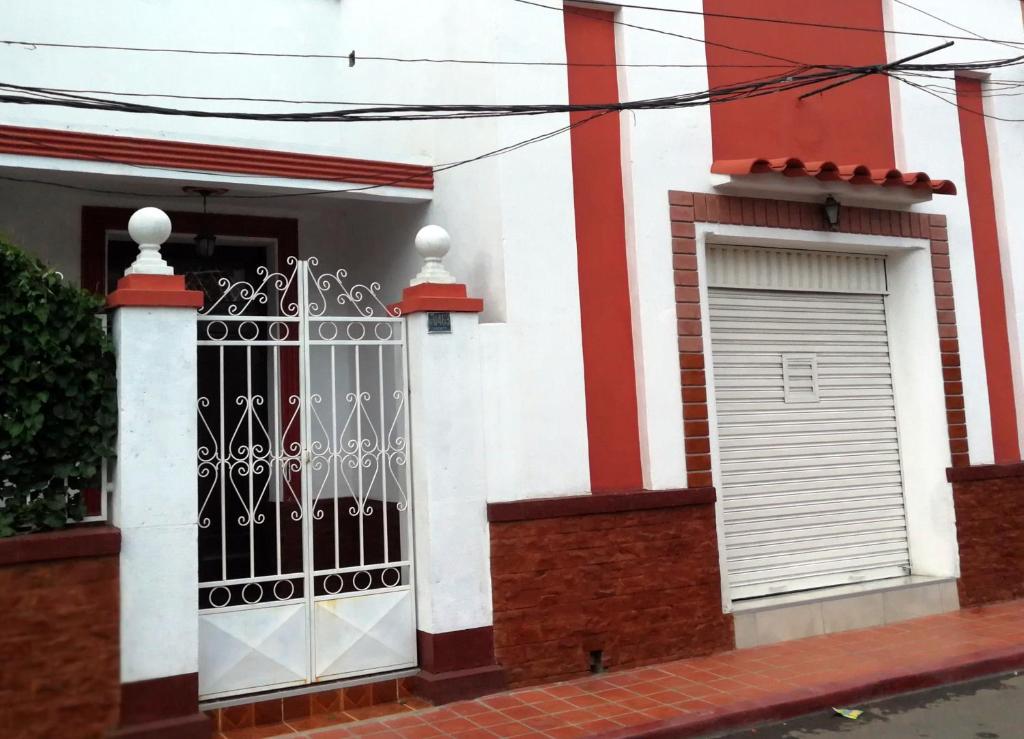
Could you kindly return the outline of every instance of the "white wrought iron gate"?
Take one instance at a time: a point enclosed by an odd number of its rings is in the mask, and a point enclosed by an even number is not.
[[[378,283],[349,285],[345,270],[318,274],[316,259],[291,261],[289,274],[261,268],[255,276],[208,274],[207,303],[198,321],[199,383],[199,545],[200,693],[205,699],[406,668],[416,664],[408,419],[404,322],[380,303]]]

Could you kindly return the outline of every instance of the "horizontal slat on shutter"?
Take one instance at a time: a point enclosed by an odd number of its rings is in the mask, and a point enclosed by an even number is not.
[[[888,519],[882,517],[874,519],[865,519],[842,523],[827,523],[815,526],[806,526],[795,532],[788,528],[775,530],[757,530],[727,534],[726,541],[729,546],[770,546],[793,542],[802,542],[809,539],[813,540],[828,539],[843,535],[866,535],[870,536],[879,531],[903,531],[901,519]]]
[[[765,495],[789,491],[796,492],[819,491],[823,496],[849,488],[865,485],[879,485],[900,484],[900,474],[882,473],[870,475],[860,474],[847,477],[839,477],[827,482],[819,479],[810,479],[775,481],[769,475],[743,482],[737,480],[730,484],[729,496],[754,494]],[[726,494],[723,490],[723,499]]]
[[[734,599],[904,574],[909,564],[899,451],[883,297],[879,294],[845,294],[721,288],[709,282],[710,326],[720,453],[720,481],[726,554],[731,594]],[[818,399],[786,402],[782,355],[813,356]],[[877,286],[884,285],[884,271],[872,277],[865,272],[855,278]],[[739,283],[742,272],[723,267]],[[813,259],[799,262],[813,272]],[[871,269],[883,270],[880,257]],[[834,269],[829,279],[843,279]]]

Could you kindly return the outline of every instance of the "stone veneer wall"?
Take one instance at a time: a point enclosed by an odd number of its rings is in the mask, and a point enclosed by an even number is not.
[[[953,485],[961,574],[958,585],[961,608],[1024,597],[1024,464],[951,468],[947,473]]]
[[[723,613],[713,493],[711,489],[587,496],[578,503],[554,500],[490,505],[490,524],[494,615],[495,654],[511,687],[582,676],[589,672],[592,651],[602,650],[605,668],[625,668],[730,649],[734,646],[732,618]],[[496,520],[495,509],[521,507],[522,515],[505,516],[515,520]],[[557,517],[532,517],[531,505],[548,505]],[[590,506],[587,511],[559,510],[559,506]],[[659,506],[632,510],[628,506],[646,504]],[[623,506],[627,509],[592,512]]]
[[[119,566],[120,532],[108,526],[86,526],[53,533],[26,535],[0,541],[0,724],[4,738],[97,738],[117,725],[120,699],[119,653]]]

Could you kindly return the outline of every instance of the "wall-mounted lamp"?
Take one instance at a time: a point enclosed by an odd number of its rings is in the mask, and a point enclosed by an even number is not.
[[[216,237],[209,227],[207,209],[207,197],[221,195],[229,191],[225,188],[205,188],[186,186],[183,191],[201,196],[203,201],[203,212],[199,232],[194,239],[197,255],[203,258],[211,258],[216,250]]]
[[[836,230],[838,227],[840,215],[841,204],[832,195],[828,195],[823,206],[824,216],[830,230]]]

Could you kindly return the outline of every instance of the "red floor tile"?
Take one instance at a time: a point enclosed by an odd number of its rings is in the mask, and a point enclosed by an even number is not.
[[[717,720],[741,709],[760,709],[796,699],[809,699],[828,690],[868,685],[900,675],[932,672],[942,667],[963,666],[1012,648],[1024,663],[1024,601],[924,618],[908,622],[725,653],[508,692],[476,700],[355,723],[326,730],[291,722],[311,739],[357,736],[426,738],[440,736],[475,738],[528,736],[557,737],[589,736],[626,727],[647,727],[662,722]],[[418,707],[410,700],[404,711]],[[354,708],[347,712],[353,715],[366,709]]]

